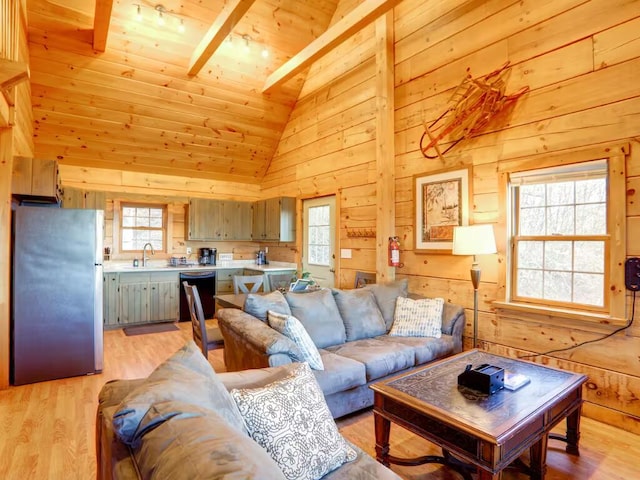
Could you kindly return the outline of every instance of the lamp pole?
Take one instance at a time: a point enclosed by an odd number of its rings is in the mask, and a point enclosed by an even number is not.
[[[476,255],[473,255],[473,262],[470,270],[471,280],[473,285],[474,291],[474,312],[473,335],[473,345],[475,349],[478,345],[477,344],[478,330],[478,290],[481,274],[481,270],[477,262]]]

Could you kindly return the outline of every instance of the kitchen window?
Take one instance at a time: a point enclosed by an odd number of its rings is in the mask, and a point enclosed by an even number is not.
[[[165,251],[166,227],[166,207],[163,205],[154,205],[122,203],[120,211],[120,228],[121,252],[131,252],[142,251],[146,243],[150,243],[156,251]]]

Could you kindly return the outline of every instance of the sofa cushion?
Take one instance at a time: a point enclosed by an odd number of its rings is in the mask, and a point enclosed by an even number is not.
[[[321,290],[303,293],[296,293],[290,292],[286,295],[286,299],[291,309],[291,314],[297,318],[303,325],[317,347],[321,348],[344,343],[346,339],[345,327],[331,290],[327,289],[319,289]]]
[[[358,361],[332,353],[321,348],[320,353],[325,367],[323,371],[315,371],[313,372],[325,396],[344,391],[363,385],[367,383],[365,365]]]
[[[243,308],[244,311],[266,322],[267,320],[269,310],[284,314],[290,315],[291,311],[287,302],[283,294],[280,291],[276,290],[267,294],[247,294]]]
[[[346,341],[351,341],[365,338],[369,338],[384,334],[387,331],[385,322],[375,300],[372,290],[359,289],[345,290],[333,289],[334,298],[341,316],[344,323],[346,334]]]
[[[114,415],[113,424],[117,435],[124,443],[132,444],[138,436],[139,425],[142,419],[154,404],[174,400],[188,403],[216,411],[239,431],[246,432],[242,418],[233,400],[224,386],[217,377],[213,369],[194,342],[190,340],[187,344],[159,366],[145,379],[143,383],[133,390],[120,402]]]
[[[338,355],[359,361],[365,365],[367,381],[374,380],[405,369],[414,366],[415,358],[414,349],[400,344],[392,344],[376,339],[363,339],[327,348],[327,350]]]
[[[447,356],[456,353],[453,336],[447,335],[442,335],[441,338],[425,337],[404,337],[383,335],[375,338],[390,344],[400,344],[413,349],[415,358],[415,364],[419,365],[427,363],[439,358]]]
[[[271,327],[289,338],[299,347],[300,355],[294,355],[293,359],[296,361],[309,363],[310,367],[315,370],[323,370],[324,368],[320,354],[317,348],[303,326],[298,319],[291,315],[281,314],[272,311],[268,311],[268,322]]]
[[[405,279],[400,280],[384,284],[370,284],[363,287],[362,288],[373,292],[375,299],[384,319],[386,326],[386,332],[390,329],[394,319],[394,315],[396,304],[396,300],[399,296],[404,297],[408,297],[408,280]]]
[[[444,299],[440,298],[436,298],[432,299],[428,298],[415,300],[408,298],[398,297],[394,317],[394,321],[388,335],[395,336],[404,336],[427,337],[440,338],[441,334],[442,318]]]
[[[133,446],[133,455],[142,478],[182,480],[224,478],[281,479],[285,478],[277,465],[265,451],[245,434],[233,427],[220,415],[213,411],[187,403],[169,401],[152,405],[142,420],[140,426],[142,433]]]
[[[280,467],[287,479],[313,480],[319,479],[348,461],[356,460],[357,455],[340,434],[327,406],[322,392],[309,366],[305,363],[300,363],[292,372],[291,376],[256,389],[235,389],[230,392],[237,404],[252,438],[267,451]]]

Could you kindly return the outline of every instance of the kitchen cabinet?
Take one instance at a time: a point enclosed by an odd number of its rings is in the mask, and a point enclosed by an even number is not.
[[[216,294],[227,294],[234,293],[233,280],[233,275],[244,275],[244,268],[230,268],[228,269],[217,269],[216,276]]]
[[[105,326],[108,327],[117,326],[119,317],[119,281],[117,273],[104,273],[103,296],[103,321]]]
[[[43,198],[58,201],[60,197],[58,162],[55,160],[48,160],[25,157],[15,157],[13,162],[12,177],[12,194],[20,196],[30,196]]]
[[[251,202],[231,201],[223,201],[223,216],[224,226],[223,230],[224,240],[249,241],[252,239],[252,214],[253,206]]]
[[[179,312],[179,281],[178,272],[136,272],[105,275],[105,304],[110,303],[109,317],[105,314],[105,325],[124,325],[170,321],[177,321]],[[107,275],[117,275],[117,293],[113,292],[113,280]],[[114,324],[113,312],[116,307],[118,312],[118,318]],[[108,296],[112,297],[107,300]]]
[[[255,241],[268,241],[291,242],[295,242],[295,219],[296,199],[293,197],[278,197],[254,202],[253,209],[253,218],[252,239]]]
[[[252,206],[251,202],[232,201],[228,200],[190,199],[189,203],[187,240],[224,241],[251,240],[251,234]]]

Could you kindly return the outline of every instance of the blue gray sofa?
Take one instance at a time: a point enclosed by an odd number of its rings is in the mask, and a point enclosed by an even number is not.
[[[230,373],[215,373],[194,342],[190,341],[145,379],[107,381],[100,393],[97,411],[96,432],[97,480],[170,479],[174,480],[227,479],[285,480],[291,478],[251,436],[230,392],[239,389],[265,388],[291,376],[295,368],[305,365],[297,363],[271,368],[248,370]],[[321,478],[328,480],[400,480],[397,475],[355,446],[346,442],[351,449],[350,457]],[[317,457],[308,451],[300,458],[312,465],[318,464]],[[333,422],[330,413],[326,411],[324,419]],[[300,389],[305,394],[304,401],[308,400],[308,390]],[[286,419],[295,415],[281,415]],[[319,391],[317,395],[322,402],[322,395]]]
[[[389,332],[394,320],[395,305],[398,297],[417,297],[408,293],[406,279],[388,284],[372,284],[360,289],[349,290],[327,289],[306,293],[289,293],[272,292],[266,295],[248,295],[243,309],[221,309],[217,313],[219,327],[224,338],[224,356],[227,372],[284,365],[294,362],[300,353],[297,345],[287,337],[270,327],[267,320],[269,310],[292,315],[298,318],[319,350],[325,370],[313,370],[333,416],[336,418],[373,405],[373,393],[368,385],[384,378],[414,369],[430,362],[462,351],[462,334],[465,322],[463,307],[448,303],[444,304],[440,338],[390,336]],[[384,320],[383,328],[373,327],[369,320],[380,315]]]

